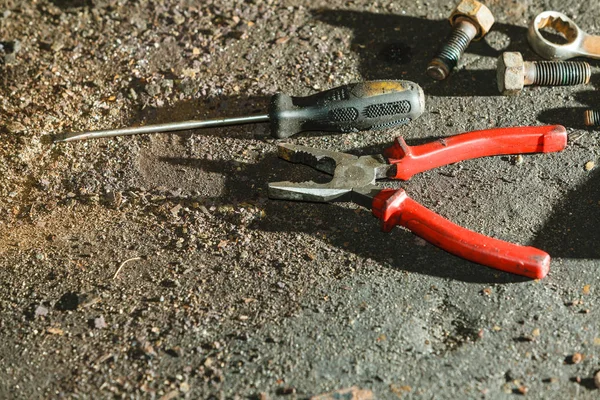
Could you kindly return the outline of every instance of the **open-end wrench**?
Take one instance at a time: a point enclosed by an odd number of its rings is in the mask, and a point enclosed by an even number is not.
[[[579,28],[575,22],[562,13],[555,11],[544,11],[536,16],[530,24],[527,36],[530,44],[534,51],[543,58],[554,60],[564,60],[577,57],[587,57],[596,59],[600,59],[600,36],[596,36],[588,34]],[[558,44],[542,36],[540,29],[548,27],[552,28],[565,36],[567,42],[563,44]]]

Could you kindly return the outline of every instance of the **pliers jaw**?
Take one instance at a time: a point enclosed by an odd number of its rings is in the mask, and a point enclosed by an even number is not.
[[[304,182],[289,182],[289,181],[269,183],[268,189],[269,197],[277,199],[317,202],[339,202],[352,201],[371,209],[372,196],[380,190],[375,186],[375,180],[396,172],[394,166],[387,164],[383,156],[377,155],[359,157],[354,155],[339,152],[324,150],[284,143],[278,146],[278,155],[285,160],[295,163],[302,163],[333,176],[329,183],[317,183],[312,181]]]
[[[351,201],[351,189],[341,188],[336,188],[328,187],[327,184],[321,184],[310,181],[306,182],[295,182],[284,181],[280,182],[269,183],[268,188],[268,196],[273,199],[316,202],[334,202]]]
[[[352,192],[352,202],[368,209],[372,210],[374,202],[375,197],[380,194],[382,189],[375,185],[368,185],[358,188],[354,188]]]

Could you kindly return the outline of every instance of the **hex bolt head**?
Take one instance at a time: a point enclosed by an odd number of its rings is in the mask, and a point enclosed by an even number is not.
[[[519,93],[525,85],[524,62],[522,55],[518,52],[505,52],[498,58],[497,69],[497,83],[499,92],[505,95],[514,95]]]
[[[477,33],[473,40],[479,40],[488,33],[495,21],[492,13],[485,5],[475,0],[462,0],[452,12],[449,18],[450,23],[454,27],[460,19],[469,19],[477,29]]]

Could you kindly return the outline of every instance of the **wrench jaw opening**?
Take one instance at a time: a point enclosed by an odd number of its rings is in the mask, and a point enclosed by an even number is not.
[[[536,19],[536,27],[538,31],[548,27],[563,35],[567,42],[567,45],[575,42],[579,35],[578,27],[574,24],[572,20],[558,13],[556,14],[550,14],[542,15],[541,19]],[[556,43],[548,39],[545,39],[559,47],[561,43]]]
[[[575,22],[562,13],[554,11],[544,11],[536,16],[530,23],[527,35],[529,43],[536,53],[544,58],[552,60],[564,60],[580,56],[590,56],[586,50],[584,42],[588,35],[579,28]],[[567,43],[556,43],[548,39],[541,34],[540,30],[546,28],[551,28],[564,36]]]

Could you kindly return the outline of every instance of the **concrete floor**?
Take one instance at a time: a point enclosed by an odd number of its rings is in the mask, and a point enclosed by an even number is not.
[[[571,87],[530,87],[514,98],[497,94],[495,62],[503,51],[520,51],[526,59],[538,59],[525,38],[527,22],[544,9],[562,10],[587,31],[599,35],[600,19],[595,2],[487,1],[497,21],[487,38],[471,45],[450,79],[434,83],[425,74],[426,65],[450,30],[446,19],[455,4],[439,1],[235,1],[144,0],[34,1],[0,0],[0,41],[22,43],[14,63],[0,66],[0,254],[0,398],[25,398],[301,398],[354,385],[372,391],[377,398],[449,399],[526,397],[552,399],[599,397],[592,378],[600,368],[600,245],[600,176],[590,162],[599,163],[598,131],[582,126],[582,110],[596,106],[597,62],[590,60],[594,74],[590,85]],[[400,228],[384,234],[370,212],[348,204],[311,204],[268,200],[267,181],[317,179],[320,174],[276,158],[276,143],[265,124],[50,145],[46,137],[60,132],[264,112],[271,94],[280,91],[298,96],[364,79],[405,79],[420,83],[426,94],[426,112],[408,126],[373,133],[301,134],[288,140],[304,145],[366,154],[380,152],[399,135],[414,144],[473,130],[505,126],[561,124],[567,127],[570,143],[562,153],[524,156],[521,163],[508,156],[472,160],[423,173],[402,185],[413,198],[461,226],[497,238],[546,250],[553,258],[549,276],[537,282],[473,264],[442,251]]]

